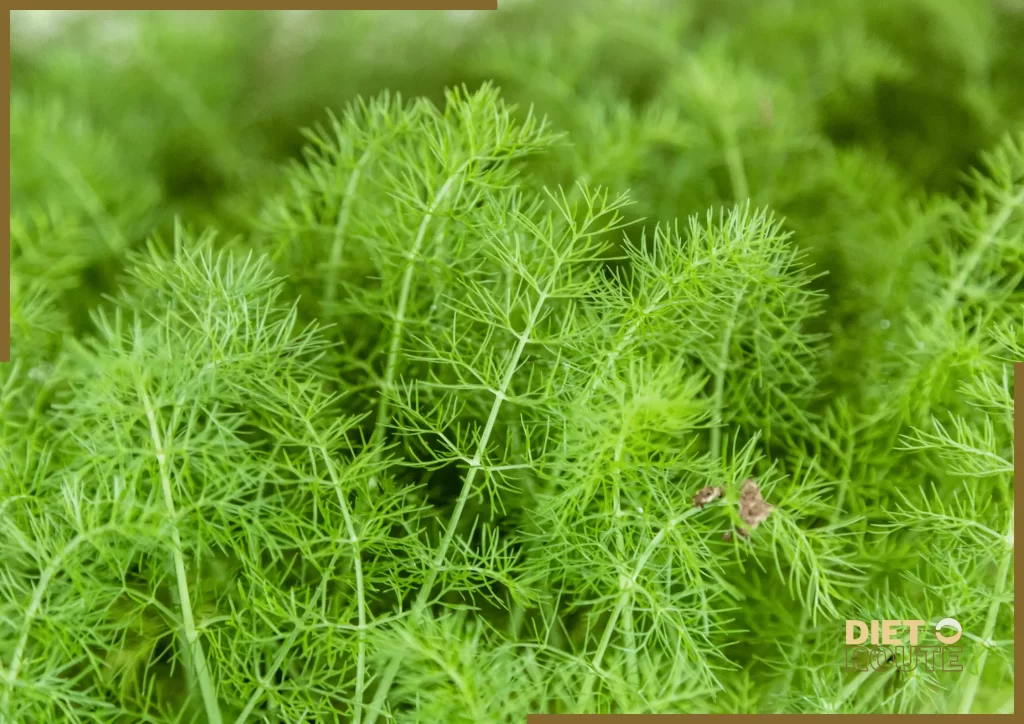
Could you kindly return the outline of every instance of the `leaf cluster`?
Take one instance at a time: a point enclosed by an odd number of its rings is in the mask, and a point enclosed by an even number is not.
[[[534,712],[1004,712],[1013,710],[1013,363],[1024,361],[1024,135],[1020,56],[1024,13],[1014,2],[652,2],[516,3],[493,14],[98,13],[67,21],[50,39],[12,32],[11,150],[12,360],[0,373],[0,721],[104,722],[520,721]],[[844,620],[952,617],[964,626],[964,672],[844,672]],[[738,506],[744,480],[756,479],[772,513],[748,532]],[[709,485],[723,494],[703,507],[693,497]]]

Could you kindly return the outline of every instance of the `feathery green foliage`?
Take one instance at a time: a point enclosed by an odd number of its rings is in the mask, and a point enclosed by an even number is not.
[[[1013,363],[1024,361],[1024,14],[1019,2],[604,1],[574,5],[521,1],[493,13],[145,13],[73,15],[48,38],[28,32],[35,15],[13,14],[11,116],[12,362],[0,367],[0,722],[523,722],[531,712],[1008,712],[1013,710]],[[932,626],[950,616],[963,624],[963,671],[846,671],[845,620],[922,619]],[[743,486],[753,477],[771,511],[753,524]],[[693,497],[710,485],[723,493],[701,507]]]

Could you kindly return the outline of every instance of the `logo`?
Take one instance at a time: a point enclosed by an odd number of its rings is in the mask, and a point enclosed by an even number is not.
[[[919,667],[928,671],[963,671],[963,665],[960,659],[964,647],[955,645],[961,638],[964,629],[956,619],[946,617],[937,622],[932,629],[925,620],[873,620],[869,622],[854,620],[846,620],[846,670],[863,672],[872,671],[887,671],[893,668],[903,671],[913,671]]]

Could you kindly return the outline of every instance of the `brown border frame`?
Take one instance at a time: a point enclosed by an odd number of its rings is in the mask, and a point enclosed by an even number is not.
[[[307,0],[282,8],[268,2],[224,2],[216,3],[192,1],[177,2],[172,4],[162,3],[140,8],[137,3],[121,2],[111,2],[92,4],[63,1],[48,2],[42,7],[12,2],[7,10],[216,10],[420,10],[497,10],[499,0],[325,0],[313,1]]]
[[[754,714],[746,715],[537,715],[528,716],[528,724],[683,724],[712,717],[716,722],[743,721],[751,717],[784,721],[799,715]],[[498,0],[336,0],[332,2],[305,2],[290,9],[417,10],[498,10]],[[0,271],[0,363],[10,361],[11,310],[10,305],[10,235],[9,230],[0,233],[0,259],[4,269]],[[128,3],[106,3],[102,5],[85,7],[69,2],[52,2],[44,8],[33,8],[20,3],[9,4],[6,19],[8,54],[5,58],[4,78],[10,97],[10,11],[24,9],[68,10],[72,9],[121,10],[139,9]],[[1016,384],[1024,375],[1024,362],[1014,363],[1014,460],[1020,456],[1024,440],[1024,414],[1018,415],[1016,410],[1024,408],[1024,384]],[[271,5],[239,0],[238,5],[222,3],[215,6],[197,2],[180,2],[170,6],[163,4],[144,9],[158,10],[279,9]],[[881,715],[844,715],[844,721],[872,721],[891,718],[916,721],[931,720],[935,717],[958,720],[997,717],[1001,715],[972,714],[968,715],[910,715],[885,714]],[[1016,596],[1022,565],[1019,559],[1014,559],[1014,601]],[[831,721],[831,715],[808,714],[799,716],[801,721]],[[1022,473],[1014,466],[1014,488],[1022,483]],[[10,211],[10,177],[5,198],[9,217]],[[1014,669],[1019,668],[1021,653],[1015,648]],[[1014,516],[1014,538],[1019,537],[1019,521]],[[1024,684],[1017,684],[1014,680],[1014,700]],[[10,134],[10,115],[8,106],[5,123]],[[1014,608],[1014,629],[1019,621]],[[10,145],[7,158],[10,163]]]

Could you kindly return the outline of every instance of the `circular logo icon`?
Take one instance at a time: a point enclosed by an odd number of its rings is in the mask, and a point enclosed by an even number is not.
[[[937,623],[935,629],[935,633],[938,640],[942,643],[948,645],[956,643],[962,637],[962,626],[958,621],[952,618],[944,618]],[[941,632],[945,628],[951,628],[956,632],[951,635],[946,635]]]

